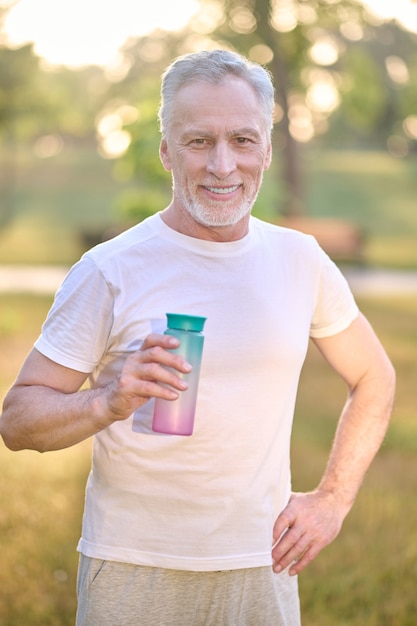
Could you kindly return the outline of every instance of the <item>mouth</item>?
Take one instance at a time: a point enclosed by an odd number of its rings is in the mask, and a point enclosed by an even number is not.
[[[234,186],[224,187],[217,187],[205,186],[205,190],[206,189],[210,192],[219,195],[225,195],[233,193],[239,189],[240,185],[232,185]]]

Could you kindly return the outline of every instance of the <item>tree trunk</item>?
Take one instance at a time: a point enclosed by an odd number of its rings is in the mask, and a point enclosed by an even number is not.
[[[257,29],[260,36],[273,52],[273,59],[270,65],[270,70],[274,80],[276,91],[276,100],[282,110],[283,115],[279,125],[283,138],[277,137],[276,146],[279,139],[279,147],[275,148],[283,153],[283,178],[286,189],[286,197],[283,204],[279,210],[284,216],[298,216],[304,214],[304,204],[301,177],[301,166],[298,151],[298,145],[290,133],[289,108],[289,85],[287,69],[280,53],[278,38],[279,34],[273,28],[270,23],[271,5],[263,0],[255,0],[254,13],[258,22]]]

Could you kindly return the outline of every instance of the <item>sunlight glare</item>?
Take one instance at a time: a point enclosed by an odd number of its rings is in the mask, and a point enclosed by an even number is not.
[[[412,32],[417,32],[417,3],[413,0],[362,0],[362,4],[366,6],[372,14],[386,21],[395,20],[404,28]]]
[[[6,17],[5,28],[9,43],[16,46],[33,41],[35,52],[53,65],[64,65],[76,67],[92,64],[104,66],[111,63],[116,56],[119,49],[129,37],[142,36],[158,28],[167,31],[174,31],[184,27],[191,17],[199,10],[199,0],[154,0],[150,3],[139,2],[135,0],[120,0],[106,3],[99,0],[73,0],[69,2],[58,0],[20,0],[10,11]]]
[[[53,157],[57,155],[63,150],[64,142],[61,136],[57,134],[50,134],[48,135],[44,135],[38,138],[35,143],[34,147],[34,151],[37,157],[45,159]]]
[[[271,25],[279,32],[285,33],[286,32],[290,32],[296,28],[298,22],[296,6],[293,0],[280,0],[279,2],[276,0],[272,4]]]
[[[404,130],[408,137],[409,137],[414,140],[417,140],[417,116],[413,115],[410,115],[404,120],[403,125]]]
[[[308,143],[314,136],[314,129],[312,116],[311,112],[301,97],[295,95],[290,98],[289,119],[290,123],[289,128],[290,133],[295,140],[301,143]]]
[[[323,80],[315,83],[308,88],[306,98],[309,105],[313,110],[325,113],[331,113],[340,105],[340,96],[338,91],[333,82]]]
[[[124,130],[115,130],[104,137],[100,145],[100,149],[99,151],[101,155],[106,158],[117,158],[123,155],[127,150],[131,142],[131,136],[129,132]]]
[[[400,85],[404,85],[408,83],[410,78],[409,71],[407,66],[403,59],[397,56],[388,56],[385,61],[386,69],[389,76],[392,81]]]
[[[309,51],[309,55],[312,60],[316,63],[323,66],[332,65],[337,62],[339,56],[339,52],[338,47],[336,42],[333,37],[327,36],[329,37],[322,37],[315,42]]]

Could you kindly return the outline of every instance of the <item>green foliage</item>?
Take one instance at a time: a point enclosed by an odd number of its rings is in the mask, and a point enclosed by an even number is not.
[[[169,204],[170,198],[170,194],[156,188],[130,189],[120,195],[116,203],[116,207],[117,213],[120,217],[122,223],[133,224],[141,221],[146,218],[163,209]]]
[[[370,239],[380,235],[386,237],[395,236],[408,238],[417,232],[417,215],[415,209],[415,199],[417,191],[417,161],[413,158],[401,160],[384,152],[354,151],[312,151],[310,158],[307,162],[309,210],[311,215],[319,217],[341,217],[349,219],[358,225]]]
[[[97,110],[102,101],[103,91],[107,86],[103,78],[102,71],[97,68],[87,68],[76,72],[64,68],[54,71],[45,71],[41,69],[38,58],[34,54],[32,44],[15,49],[0,47],[0,138],[2,134],[6,139],[17,141],[21,140],[30,141],[43,134],[50,133],[86,138],[94,135],[94,121]]]
[[[151,96],[143,99],[138,104],[139,118],[137,122],[129,125],[129,129],[132,139],[131,143],[127,152],[121,159],[122,162],[128,161],[131,166],[134,179],[138,180],[147,185],[161,185],[169,187],[170,175],[166,173],[162,166],[159,156],[159,152],[160,136],[157,123],[158,96],[151,94]]]
[[[374,60],[365,49],[354,48],[345,56],[345,83],[342,89],[343,103],[343,110],[348,126],[368,135],[372,134],[380,120],[385,107],[385,86],[380,69]]]
[[[139,181],[116,181],[111,176],[113,161],[101,159],[94,149],[66,151],[50,159],[37,159],[28,152],[21,152],[19,162],[19,185],[15,191],[16,219],[0,231],[0,263],[69,264],[77,260],[82,251],[81,237],[84,232],[102,234],[109,229],[117,230],[149,213],[166,207],[170,197],[169,184],[142,185]],[[417,213],[414,208],[417,191],[417,162],[415,158],[398,159],[383,152],[311,150],[305,157],[303,164],[306,174],[304,181],[308,212],[312,217],[339,218],[355,223],[365,235],[365,262],[370,265],[403,268],[417,268]],[[280,172],[283,156],[279,151],[274,157],[275,169],[266,172],[264,183],[253,212],[263,219],[275,221],[283,188]],[[4,193],[0,175],[0,195]]]
[[[175,56],[198,48],[216,45],[235,49],[266,65],[274,76],[279,107],[273,140],[283,155],[283,164],[276,176],[277,186],[275,213],[308,212],[308,206],[303,187],[303,162],[300,157],[305,149],[294,136],[294,125],[300,110],[304,110],[301,125],[309,118],[317,133],[314,141],[319,145],[384,146],[393,133],[411,151],[415,149],[415,141],[407,135],[402,124],[404,117],[415,114],[417,103],[417,74],[416,35],[403,30],[393,23],[377,26],[371,23],[362,5],[355,0],[300,0],[285,4],[268,0],[201,0],[201,10],[214,14],[213,4],[221,8],[210,32],[199,36],[200,27],[193,31],[193,24],[178,33],[156,33],[127,42],[122,52],[130,69],[122,79],[110,80],[104,71],[96,66],[73,71],[63,68],[46,69],[35,56],[31,45],[15,49],[0,47],[0,137],[11,155],[19,149],[22,141],[35,142],[41,135],[54,134],[64,138],[65,144],[78,143],[95,145],[96,116],[115,102],[126,103],[139,109],[139,120],[126,128],[132,136],[132,142],[126,154],[115,162],[114,175],[135,186],[160,186],[168,191],[171,177],[163,170],[158,157],[159,133],[156,120],[161,72]],[[341,104],[337,110],[315,110],[308,96],[310,88],[316,84],[324,74],[340,90]],[[17,210],[12,201],[17,173],[10,162],[2,165],[9,187],[0,213],[0,222],[6,223]],[[338,57],[329,63],[317,61],[311,53],[314,45],[321,41],[332,41]],[[386,60],[397,56],[409,70],[406,82],[395,82],[387,71]],[[289,26],[270,16],[280,10],[293,17],[294,23]],[[347,28],[350,24],[358,35],[350,36]]]
[[[34,115],[34,131],[32,137],[50,133],[54,133],[84,141],[94,139],[95,131],[95,119],[100,108],[106,100],[107,83],[104,78],[102,70],[95,67],[90,67],[75,71],[63,68],[58,71],[40,72],[37,79],[41,96],[41,101],[38,108],[37,115]]]
[[[417,75],[417,54],[414,48],[412,53],[409,58],[408,67],[411,79],[407,84],[405,84],[401,90],[401,97],[398,102],[398,107],[399,119],[401,120],[410,115],[414,116],[416,114],[417,106],[417,80],[414,79]]]
[[[0,136],[10,137],[12,131],[17,132],[15,121],[20,118],[26,119],[31,113],[31,103],[36,102],[37,95],[35,87],[35,77],[38,72],[38,60],[33,53],[32,45],[26,45],[16,49],[9,49],[0,45]]]

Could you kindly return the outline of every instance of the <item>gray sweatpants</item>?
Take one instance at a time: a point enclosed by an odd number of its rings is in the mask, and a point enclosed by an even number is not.
[[[286,571],[276,575],[270,567],[264,567],[216,572],[191,572],[141,566],[92,559],[81,555],[78,576],[78,609],[76,626],[301,626],[297,578],[289,576]]]

